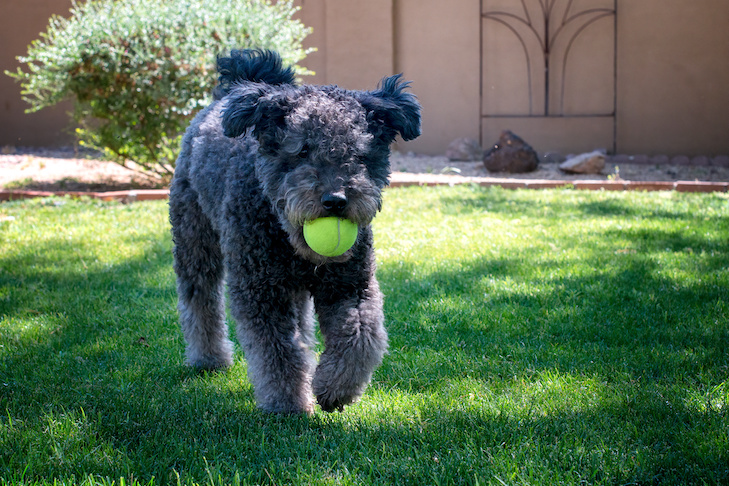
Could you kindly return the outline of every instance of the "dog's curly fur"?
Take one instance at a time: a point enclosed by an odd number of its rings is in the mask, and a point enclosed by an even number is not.
[[[375,91],[351,91],[332,86],[296,85],[292,69],[283,67],[280,57],[271,51],[241,50],[218,60],[220,83],[214,92],[214,101],[193,120],[185,135],[170,192],[170,208],[181,325],[187,344],[187,363],[206,370],[231,365],[233,349],[225,323],[224,283],[226,279],[231,312],[237,323],[237,335],[246,356],[249,375],[259,407],[269,412],[312,413],[314,395],[324,411],[338,410],[359,399],[387,349],[381,293],[376,278],[371,222],[382,205],[381,192],[389,180],[389,147],[398,133],[407,141],[420,134],[420,106],[399,75],[384,78]],[[313,252],[303,240],[303,222],[326,216],[339,216],[357,223],[359,230],[355,245],[341,256],[329,258]],[[313,350],[315,312],[326,345],[317,365]]]

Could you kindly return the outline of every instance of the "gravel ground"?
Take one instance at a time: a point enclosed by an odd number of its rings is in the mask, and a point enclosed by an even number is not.
[[[94,154],[79,153],[72,148],[49,149],[4,147],[0,156],[0,188],[15,189],[78,191],[103,191],[160,187],[158,182],[145,179],[138,174],[113,163],[93,159]],[[559,170],[557,163],[547,161],[541,163],[537,171],[523,174],[489,173],[480,162],[454,162],[443,156],[430,156],[395,152],[390,159],[396,179],[415,177],[421,174],[450,175],[456,179],[460,177],[486,177],[520,179],[569,180],[601,180],[614,179],[630,181],[707,181],[724,182],[729,181],[729,167],[706,165],[671,164],[671,159],[664,158],[663,163],[650,163],[661,158],[631,158],[623,155],[608,157],[603,174],[583,175],[568,175]],[[631,163],[632,159],[642,163]]]
[[[667,163],[655,164],[647,160],[640,163],[625,162],[631,159],[626,156],[607,156],[605,169],[600,174],[578,175],[564,173],[558,167],[560,163],[550,162],[541,162],[537,170],[529,173],[515,174],[489,172],[481,162],[454,162],[443,156],[426,156],[395,153],[391,158],[392,169],[397,172],[412,173],[453,174],[468,177],[483,177],[554,180],[596,180],[619,179],[630,181],[707,181],[724,182],[729,181],[729,167],[702,165],[675,164]]]

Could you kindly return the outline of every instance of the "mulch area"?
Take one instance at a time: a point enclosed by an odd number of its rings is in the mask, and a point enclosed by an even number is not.
[[[609,157],[604,173],[587,175],[569,175],[560,171],[556,163],[542,162],[537,171],[527,174],[490,174],[480,163],[451,161],[444,157],[394,153],[392,159],[393,172],[391,187],[419,185],[428,186],[467,184],[534,189],[570,187],[576,189],[599,190],[630,190],[704,192],[729,192],[729,163],[725,164],[723,159],[698,158],[695,165],[690,158],[680,163],[655,158],[618,156]],[[135,201],[166,198],[168,193],[159,181],[143,177],[116,164],[100,160],[90,153],[80,153],[74,148],[48,149],[19,149],[6,146],[0,155],[0,201],[57,195],[83,196],[105,200]]]

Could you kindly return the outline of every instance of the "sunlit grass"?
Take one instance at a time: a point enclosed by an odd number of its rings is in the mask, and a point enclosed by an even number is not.
[[[342,414],[295,417],[268,416],[256,410],[243,359],[223,373],[197,375],[183,366],[183,341],[178,327],[166,202],[120,204],[61,200],[41,200],[0,204],[0,232],[0,484],[235,484],[724,484],[729,482],[729,201],[723,194],[629,193],[565,191],[514,191],[463,187],[388,189],[384,209],[374,222],[381,285],[384,291],[391,348],[363,400]]]

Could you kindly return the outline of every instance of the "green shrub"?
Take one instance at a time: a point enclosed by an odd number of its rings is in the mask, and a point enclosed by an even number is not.
[[[29,46],[27,56],[17,57],[25,68],[7,74],[21,82],[23,98],[31,105],[28,111],[36,111],[69,98],[74,99],[74,115],[81,144],[104,152],[105,156],[124,166],[137,169],[166,182],[172,175],[182,133],[194,114],[211,101],[211,91],[216,83],[215,57],[234,48],[259,47],[278,51],[287,63],[294,64],[307,55],[301,43],[310,30],[291,16],[298,10],[291,0],[133,0],[90,0],[85,3],[74,2],[69,19],[54,15],[46,32]],[[305,69],[297,67],[298,74],[309,74]]]

